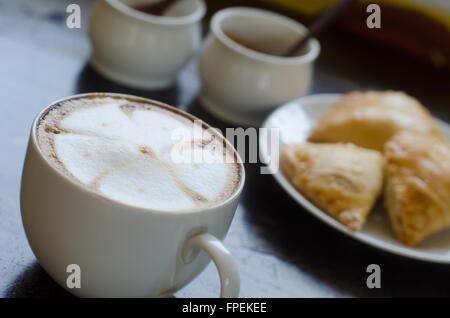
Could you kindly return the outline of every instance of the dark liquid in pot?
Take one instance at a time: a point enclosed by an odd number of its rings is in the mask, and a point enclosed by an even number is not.
[[[161,16],[162,15],[174,4],[180,0],[163,0],[155,3],[145,4],[136,5],[132,6],[134,9],[142,12],[148,14]]]
[[[224,34],[229,38],[240,45],[251,50],[270,55],[277,56],[285,56],[281,54],[276,54],[271,50],[268,49],[264,47],[259,46],[242,39],[241,37],[230,31],[224,30]],[[293,56],[299,56],[305,54],[307,51],[307,49],[302,49],[302,50],[298,52]]]

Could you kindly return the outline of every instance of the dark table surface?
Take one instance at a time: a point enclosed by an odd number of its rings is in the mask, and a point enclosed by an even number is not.
[[[223,129],[226,124],[206,113],[196,101],[196,96],[200,88],[196,60],[191,61],[180,74],[177,83],[171,88],[161,91],[135,91],[115,84],[101,77],[87,65],[90,49],[86,31],[91,1],[83,0],[75,1],[81,6],[83,18],[81,30],[69,29],[65,25],[67,1],[55,0],[16,1],[0,0],[0,232],[0,297],[66,297],[70,295],[53,281],[40,266],[29,247],[21,222],[19,203],[20,178],[31,122],[39,111],[53,101],[72,94],[94,91],[123,92],[157,99],[192,113],[214,126]],[[259,175],[259,164],[247,164],[246,168],[247,178],[244,193],[225,242],[235,256],[241,273],[241,297],[302,297],[405,296],[450,296],[450,266],[412,260],[389,254],[353,240],[322,223],[300,207],[281,189],[270,175]],[[339,31],[330,30],[319,37],[323,51],[317,62],[314,83],[311,93],[328,93],[345,92],[356,89],[394,89],[403,90],[417,97],[440,119],[450,122],[450,88],[449,71],[436,69],[362,41],[358,41]],[[182,297],[214,297],[218,295],[219,283],[215,268],[211,263],[201,275],[176,295]],[[366,284],[366,266],[373,263],[380,264],[382,272],[382,289],[367,289]],[[244,4],[254,5],[257,1],[208,1],[209,8],[215,10],[223,5]]]

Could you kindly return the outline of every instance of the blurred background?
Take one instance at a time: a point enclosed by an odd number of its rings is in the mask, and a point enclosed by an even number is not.
[[[367,1],[358,1],[348,9],[329,27],[318,36],[322,48],[317,65],[316,79],[310,93],[347,91],[351,89],[392,89],[403,90],[418,98],[439,117],[449,120],[449,113],[442,104],[449,92],[450,52],[450,2],[446,0],[395,0]],[[3,74],[9,74],[9,80],[4,82],[2,91],[15,91],[19,85],[31,84],[36,76],[40,79],[33,85],[42,85],[57,81],[56,85],[63,85],[52,73],[64,72],[69,76],[72,63],[56,64],[64,56],[74,63],[87,63],[90,53],[90,47],[87,33],[88,19],[93,0],[82,0],[75,2],[81,6],[82,29],[69,29],[65,26],[67,15],[66,6],[74,1],[58,0],[11,1],[0,0],[0,38]],[[219,9],[234,6],[251,6],[276,11],[296,19],[307,26],[325,10],[336,1],[325,0],[207,0],[207,16],[203,19],[204,31],[206,35],[211,16]],[[77,75],[83,77],[82,81],[71,80],[80,86],[75,89],[80,92],[106,88],[103,84],[120,91],[131,91],[106,81],[95,81],[88,65]],[[369,14],[365,11],[369,2],[380,5],[382,15],[381,28],[368,29],[365,22]],[[49,63],[45,82],[37,70],[38,58],[29,55],[47,52],[40,63]],[[170,100],[165,101],[182,106],[193,101],[185,94],[181,94],[182,101]],[[193,62],[185,68],[193,72],[180,72],[180,78],[192,76],[196,69]],[[29,78],[15,82],[11,79],[26,70]],[[143,92],[145,96],[167,98],[167,94]],[[192,79],[190,86],[194,97],[196,90],[196,80]],[[51,59],[52,55],[60,55],[60,59]],[[37,48],[37,53],[29,51]],[[73,65],[77,70],[81,67]]]
[[[389,0],[373,1],[365,0],[356,2],[340,16],[334,26],[328,31],[339,31],[335,36],[352,38],[354,42],[354,50],[360,49],[356,43],[361,41],[372,45],[379,50],[383,49],[400,53],[410,57],[414,57],[437,68],[448,68],[450,59],[450,2],[445,0]],[[252,2],[248,4],[265,6],[271,9],[276,8],[291,16],[307,23],[319,15],[334,4],[336,0],[261,0]],[[369,29],[361,22],[371,13],[367,11],[367,6],[372,3],[378,4],[381,8],[382,18],[382,27],[378,29]],[[220,6],[220,1],[208,1],[209,8],[214,8],[213,2]],[[234,5],[243,5],[246,1],[222,1],[225,2],[234,2]]]
[[[179,74],[175,85],[163,90],[135,90],[111,82],[95,72],[88,64],[90,45],[87,32],[90,11],[94,0],[0,0],[0,266],[0,297],[24,297],[69,296],[66,292],[52,281],[38,264],[27,243],[21,222],[19,202],[20,178],[31,123],[38,112],[48,104],[63,97],[78,93],[101,91],[127,93],[156,99],[193,113],[213,126],[223,129],[229,125],[205,112],[196,100],[200,87],[196,58],[192,59]],[[242,281],[241,297],[254,297],[443,296],[449,296],[450,272],[448,266],[409,260],[380,251],[357,242],[328,227],[303,210],[281,190],[270,175],[260,176],[258,164],[246,166],[247,177],[245,190],[226,241],[239,263]],[[375,0],[357,2],[317,37],[322,49],[315,66],[314,80],[310,93],[343,93],[353,90],[400,90],[416,97],[439,119],[450,122],[450,0]],[[207,34],[210,17],[219,9],[234,6],[248,6],[264,8],[292,17],[307,26],[335,1],[331,0],[206,0],[207,14],[203,21],[203,33]],[[216,297],[218,288],[217,275],[213,265],[209,265],[197,280],[180,292],[179,296]],[[374,262],[383,267],[383,289],[370,291],[365,285],[365,267]],[[66,25],[66,8],[71,2],[80,5],[82,18],[81,29],[69,29]],[[368,29],[365,23],[369,14],[366,10],[368,3],[377,3],[381,9],[381,29]]]

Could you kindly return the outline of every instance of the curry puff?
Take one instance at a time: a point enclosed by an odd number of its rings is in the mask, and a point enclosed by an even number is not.
[[[296,189],[304,195],[317,206],[353,231],[359,230],[363,225],[382,188],[383,179],[384,159],[380,152],[368,149],[361,148],[351,144],[338,143],[334,144],[321,144],[305,143],[299,144],[286,145],[281,149],[280,158],[281,169]]]
[[[430,113],[422,106],[418,100],[401,92],[389,91],[379,92],[370,91],[366,92],[353,92],[346,94],[337,102],[332,107],[319,121],[317,125],[309,137],[309,141],[316,142],[350,142],[362,147],[378,150],[382,152],[384,144],[396,133],[401,130],[409,130],[441,137],[440,131]]]
[[[450,227],[450,146],[442,140],[429,136],[408,132],[400,132],[385,144],[386,172],[386,185],[384,193],[385,205],[388,211],[394,231],[402,242],[408,245],[415,245],[426,237]]]

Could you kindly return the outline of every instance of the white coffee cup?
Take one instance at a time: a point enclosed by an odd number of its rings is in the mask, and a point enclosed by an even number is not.
[[[162,88],[169,86],[175,81],[177,72],[184,66],[199,48],[201,41],[201,20],[207,10],[203,0],[186,0],[176,3],[168,16],[157,16],[144,13],[134,9],[130,5],[156,2],[160,0],[101,0],[96,2],[92,11],[90,19],[89,33],[92,47],[91,65],[104,76],[118,83],[139,89]]]
[[[244,183],[245,171],[240,162],[241,177],[235,192],[227,199],[213,206],[186,212],[170,212],[146,209],[130,206],[101,196],[81,185],[54,167],[41,150],[37,137],[37,126],[40,120],[53,106],[63,101],[93,94],[74,95],[46,107],[36,118],[32,126],[22,177],[21,198],[21,207],[23,223],[30,246],[42,266],[52,278],[64,288],[77,296],[90,297],[160,297],[171,294],[183,287],[199,274],[209,262],[209,257],[215,262],[221,278],[221,297],[237,297],[239,292],[239,275],[235,261],[221,241],[225,237],[235,212]],[[69,275],[67,269],[70,264],[77,264],[81,270],[81,288],[68,288],[67,282]],[[172,110],[193,120],[193,116],[158,102],[127,95],[108,94],[153,104]],[[239,161],[238,153],[233,150]],[[207,253],[199,253],[200,249]]]
[[[235,7],[221,10],[213,16],[210,26],[210,33],[205,41],[200,57],[199,63],[202,87],[199,99],[202,105],[208,110],[222,119],[238,124],[249,125],[256,125],[260,124],[269,111],[283,103],[297,98],[307,93],[311,85],[313,72],[313,63],[319,54],[320,48],[319,42],[315,39],[311,39],[307,45],[304,54],[292,57],[277,56],[287,52],[308,30],[301,24],[294,20],[273,12],[254,8]],[[269,49],[271,54],[262,53],[242,46],[228,37],[223,31],[231,32],[239,38]]]

